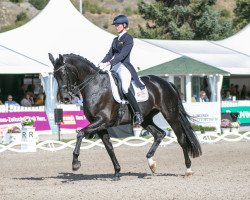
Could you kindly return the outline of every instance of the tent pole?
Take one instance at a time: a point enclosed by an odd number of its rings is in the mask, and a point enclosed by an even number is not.
[[[82,5],[82,0],[79,0],[79,9],[81,14],[83,14]]]
[[[191,103],[192,101],[192,93],[191,80],[192,76],[190,75],[186,75],[186,101],[187,103]]]

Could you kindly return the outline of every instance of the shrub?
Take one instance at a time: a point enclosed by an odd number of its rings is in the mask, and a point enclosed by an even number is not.
[[[216,129],[216,127],[209,126],[205,126],[194,124],[191,125],[191,126],[194,131],[201,131],[201,133],[205,133],[207,131],[215,131]]]
[[[21,22],[29,21],[27,20],[29,19],[27,14],[24,12],[22,12],[20,13],[16,16],[16,20],[15,21],[16,23]]]
[[[23,2],[23,0],[9,0],[13,3],[19,3]]]
[[[49,0],[29,0],[29,3],[33,5],[36,9],[41,10],[46,6]]]

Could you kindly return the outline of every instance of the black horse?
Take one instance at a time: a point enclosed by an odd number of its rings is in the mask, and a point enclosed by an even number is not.
[[[101,138],[112,161],[115,171],[114,178],[119,179],[121,169],[116,157],[114,151],[107,129],[115,125],[118,117],[118,112],[120,105],[113,98],[108,74],[103,72],[92,63],[86,59],[78,55],[72,54],[61,55],[55,60],[50,53],[49,58],[54,67],[54,74],[59,86],[59,92],[62,101],[69,101],[73,95],[80,91],[84,99],[84,112],[90,124],[90,125],[80,130],[77,135],[77,139],[75,148],[73,152],[72,170],[78,170],[82,164],[78,159],[81,143],[83,138],[95,133]],[[153,118],[160,111],[175,133],[178,141],[183,150],[186,168],[186,175],[192,175],[190,155],[195,158],[202,154],[201,148],[189,121],[190,117],[186,112],[182,104],[179,93],[174,84],[168,82],[157,76],[149,75],[141,78],[148,90],[149,94],[149,100],[139,103],[140,108],[144,116],[144,120],[141,126],[153,135],[154,141],[146,156],[151,170],[154,173],[156,169],[156,162],[152,159],[159,145],[166,134],[164,131],[154,124]],[[132,124],[131,110],[128,105],[122,119],[120,124]]]

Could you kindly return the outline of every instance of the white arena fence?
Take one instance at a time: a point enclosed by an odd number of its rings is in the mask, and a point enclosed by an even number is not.
[[[245,132],[244,134],[234,133],[227,133],[220,135],[214,132],[209,132],[204,134],[197,134],[197,137],[202,144],[205,143],[211,144],[224,141],[231,142],[247,141],[250,140],[250,132]],[[76,140],[72,140],[68,142],[65,142],[53,140],[46,140],[35,145],[35,151],[39,149],[41,150],[54,152],[57,151],[62,150],[66,148],[74,148],[75,146]],[[138,137],[132,136],[134,137],[129,137],[122,139],[115,138],[111,138],[112,143],[115,148],[124,145],[135,147],[140,147],[145,145],[152,144],[154,139],[153,137],[147,138],[142,137]],[[0,144],[0,152],[8,151],[19,152],[30,152],[22,148],[23,145],[27,145],[27,143],[21,142],[14,142],[7,145]],[[103,142],[99,139],[95,141],[83,139],[81,147],[81,150],[88,149],[93,147],[97,147],[104,148]],[[177,139],[174,135],[173,137],[166,136],[160,144],[161,148],[173,143],[177,143]]]

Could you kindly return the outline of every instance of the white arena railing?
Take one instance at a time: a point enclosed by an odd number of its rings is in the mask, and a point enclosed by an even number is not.
[[[209,132],[211,133],[199,134],[197,136],[199,140],[202,144],[206,143],[211,144],[224,141],[231,142],[247,141],[250,140],[250,132],[245,132],[244,134],[234,133],[227,133],[220,135],[213,133]],[[68,142],[65,142],[53,140],[47,140],[34,145],[36,150],[41,149],[39,150],[50,151],[54,152],[57,151],[62,150],[66,148],[74,148],[75,146],[76,140],[72,140]],[[152,144],[154,139],[153,137],[147,138],[142,137],[138,137],[132,136],[134,137],[129,137],[122,139],[115,138],[111,138],[112,143],[115,148],[124,145],[135,147],[138,147],[150,144]],[[28,152],[21,149],[22,144],[26,145],[28,144],[19,142],[14,142],[7,145],[0,144],[0,152],[8,151],[19,152]],[[81,150],[88,149],[93,147],[97,147],[104,148],[103,142],[99,139],[95,141],[83,139],[82,143]],[[160,145],[162,147],[166,146],[173,143],[177,143],[177,140],[175,136],[173,137],[166,136]]]

